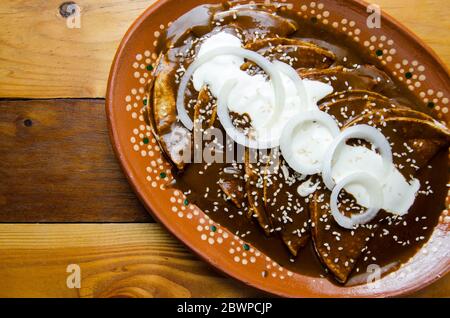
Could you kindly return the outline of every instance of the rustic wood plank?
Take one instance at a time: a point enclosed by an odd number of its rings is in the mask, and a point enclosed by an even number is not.
[[[104,97],[107,77],[112,60],[119,42],[134,19],[156,0],[76,0],[81,10],[81,28],[67,28],[66,19],[59,14],[59,7],[65,0],[7,0],[0,3],[0,59],[2,66],[0,73],[0,97],[56,98],[61,97]]]
[[[103,100],[36,100],[32,101],[0,101],[0,222],[145,222],[151,219],[136,198],[119,166],[111,148],[107,129]]]
[[[249,297],[262,295],[255,290],[217,273],[196,257],[156,224],[98,225],[0,225],[0,297],[234,297]],[[81,290],[69,289],[66,284],[67,274],[66,269],[69,264],[78,264],[81,270]]]
[[[449,20],[450,8],[448,0],[445,6],[443,0],[373,0],[367,2],[375,3],[381,6],[381,8],[412,31],[436,52],[445,64],[450,68],[450,47],[448,44],[448,30],[450,30],[450,18]]]
[[[232,279],[226,278],[212,270],[208,265],[194,256],[157,224],[129,224],[41,225],[0,224],[0,276],[2,280],[0,287],[0,297],[115,297],[119,296],[132,297],[257,297],[263,294]],[[428,297],[450,297],[450,275],[413,296]],[[66,285],[67,274],[66,269],[69,264],[78,264],[81,269],[81,290],[68,289]]]
[[[122,37],[135,18],[156,0],[79,0],[75,1],[81,8],[81,29],[71,29],[66,27],[66,20],[58,13],[62,0],[7,0],[0,3],[0,59],[2,66],[0,73],[0,97],[54,98],[59,97],[104,97],[110,65],[117,47]],[[446,64],[450,66],[450,48],[447,43],[450,24],[450,6],[443,5],[441,0],[377,0],[382,8],[402,22],[432,47],[442,58]]]

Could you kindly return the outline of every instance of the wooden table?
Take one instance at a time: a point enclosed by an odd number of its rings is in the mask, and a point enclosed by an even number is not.
[[[263,296],[263,294],[232,279],[223,277],[201,261],[151,219],[131,190],[113,154],[108,137],[104,108],[105,87],[111,62],[119,42],[132,21],[155,0],[75,0],[81,9],[81,29],[68,29],[60,11],[62,0],[2,0],[0,4],[0,266],[0,297],[105,297],[118,296],[135,297],[163,296],[196,297],[236,297]],[[450,65],[449,31],[450,27],[450,0],[377,0],[381,7],[409,27],[435,49],[446,64]],[[450,277],[448,276],[413,296],[419,297],[443,296],[450,297]],[[70,263],[81,266],[81,289],[69,289],[65,283],[69,274],[65,271]]]

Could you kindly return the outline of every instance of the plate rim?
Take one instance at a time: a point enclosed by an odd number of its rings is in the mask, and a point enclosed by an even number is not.
[[[120,43],[116,51],[110,70],[107,85],[105,100],[105,109],[106,113],[109,138],[114,152],[119,164],[133,190],[150,215],[160,224],[190,250],[196,254],[200,259],[210,265],[215,270],[242,283],[274,296],[291,297],[303,297],[300,295],[295,296],[286,293],[272,290],[265,288],[236,275],[225,268],[217,266],[202,250],[197,248],[191,241],[184,240],[171,228],[170,224],[159,217],[159,213],[155,213],[154,204],[144,195],[142,190],[134,182],[135,177],[133,173],[130,165],[125,158],[125,154],[119,142],[118,130],[113,119],[115,111],[113,103],[114,95],[114,85],[120,64],[120,59],[126,48],[126,46],[133,34],[140,25],[156,11],[167,2],[171,2],[175,0],[157,0],[145,9],[134,21],[127,30]],[[425,53],[440,66],[445,75],[450,79],[450,69],[430,46],[395,18],[382,10],[382,20],[389,23],[401,33],[415,43],[424,49]],[[342,297],[391,297],[406,296],[423,289],[432,284],[450,272],[450,268],[448,265],[447,268],[437,275],[431,275],[422,280],[417,280],[406,289],[390,291],[366,296],[349,294],[342,295]],[[343,6],[351,4],[366,8],[370,4],[363,0],[344,0]],[[332,297],[323,294],[321,297]]]

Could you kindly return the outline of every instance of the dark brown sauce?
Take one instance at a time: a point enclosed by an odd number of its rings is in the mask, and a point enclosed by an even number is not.
[[[240,209],[230,202],[223,199],[223,193],[216,181],[223,175],[223,169],[232,165],[215,163],[205,169],[205,164],[191,164],[181,173],[177,174],[174,186],[187,194],[190,202],[197,205],[215,221],[225,227],[269,256],[279,264],[292,271],[315,277],[327,275],[316,254],[312,240],[301,250],[296,258],[292,257],[282,240],[277,236],[266,237],[257,223],[245,216],[245,207]],[[409,225],[392,228],[401,241],[410,241],[408,245],[404,246],[392,240],[391,236],[376,237],[369,242],[370,255],[365,254],[357,262],[355,274],[364,273],[373,260],[382,267],[393,264],[392,271],[411,258],[428,240],[437,224],[439,216],[444,207],[447,190],[446,184],[449,179],[448,162],[448,149],[444,149],[427,164],[433,168],[423,168],[418,176],[423,187],[428,184],[434,192],[428,196],[420,195],[404,221]],[[296,38],[316,44],[335,53],[337,64],[351,69],[355,65],[373,65],[382,70],[385,69],[375,57],[371,56],[361,47],[346,35],[313,21],[300,18],[293,11],[277,12],[280,16],[290,18],[298,24],[298,30],[289,38]],[[158,47],[162,53],[171,47],[174,53],[185,50],[192,40],[213,31],[212,15],[223,8],[219,5],[204,5],[186,14],[172,25],[161,39]],[[400,82],[390,79],[390,82],[383,81],[373,90],[398,103],[429,114],[430,110],[424,105]],[[247,18],[238,26],[246,30],[246,37],[251,37],[252,32],[276,32],[276,27],[269,23],[254,24],[252,19]],[[243,169],[243,164],[237,164],[238,169]],[[350,283],[365,282],[357,279]],[[417,241],[417,236],[424,237]],[[426,215],[426,219],[421,218]],[[188,44],[183,43],[187,40]]]

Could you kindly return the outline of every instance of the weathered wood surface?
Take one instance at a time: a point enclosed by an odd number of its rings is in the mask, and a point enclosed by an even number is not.
[[[135,18],[156,0],[75,0],[81,9],[81,28],[67,28],[66,19],[59,14],[59,7],[65,1],[59,0],[3,0],[0,4],[0,77],[0,97],[58,98],[65,97],[104,97],[109,69],[117,47],[122,37]],[[379,0],[374,2],[381,5],[382,9],[396,18],[429,44],[448,65],[450,65],[450,48],[448,44],[448,31],[450,27],[450,6],[441,0]]]
[[[81,9],[81,28],[67,28],[66,19],[59,14],[59,6],[66,1],[60,0],[2,0],[0,6],[0,60],[2,65],[0,73],[0,97],[60,98],[65,97],[104,97],[107,77],[112,60],[119,42],[134,19],[147,7],[156,0],[80,0],[75,1]]]
[[[140,222],[151,221],[151,218],[136,198],[125,178],[113,153],[108,134],[103,100],[35,100],[33,101],[0,101],[0,222]]]
[[[0,224],[0,297],[190,297],[252,297],[269,296],[244,285],[230,278],[225,278],[198,259],[157,224],[102,224],[36,225]],[[450,275],[427,288],[412,297],[448,297],[450,293]],[[81,270],[81,289],[69,289],[66,284],[67,276],[66,269],[69,264],[79,265]]]
[[[246,287],[232,279],[223,277],[197,258],[157,224],[105,224],[101,225],[83,224],[57,225],[12,225],[0,224],[0,297],[221,297],[246,297],[262,295],[256,290]],[[66,269],[69,264],[79,265],[81,270],[81,289],[69,289],[66,284],[67,276]]]

